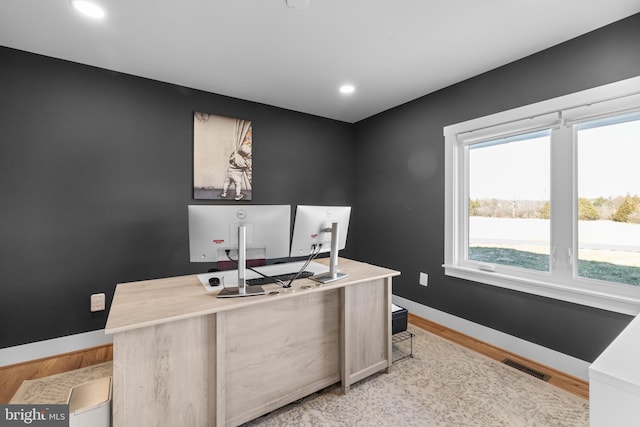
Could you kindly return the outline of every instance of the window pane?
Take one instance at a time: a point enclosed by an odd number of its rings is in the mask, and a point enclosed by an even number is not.
[[[469,245],[467,255],[468,259],[478,261],[549,272],[550,238],[550,131],[544,131],[476,144],[469,146]]]
[[[640,286],[640,115],[636,114],[579,124],[577,133],[578,151],[578,262],[577,274],[583,277]]]

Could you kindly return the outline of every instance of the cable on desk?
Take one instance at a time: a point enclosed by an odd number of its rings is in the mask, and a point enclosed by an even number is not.
[[[271,280],[275,283],[279,285],[284,288],[288,288],[292,286],[293,281],[297,279],[313,260],[315,260],[319,254],[321,250],[322,246],[321,244],[317,245],[312,245],[312,250],[306,261],[300,269],[287,283],[277,278],[263,273],[251,267],[245,267],[249,270],[263,277]],[[238,266],[238,261],[234,259],[230,256],[230,251],[228,248],[225,252],[229,260],[234,263]]]
[[[314,259],[316,259],[320,252],[322,247],[322,244],[317,244],[319,245],[314,244],[313,246],[312,244],[312,250],[304,265],[303,265],[295,276],[289,280],[288,284],[282,287],[289,288],[292,284],[294,280],[298,278],[298,277],[308,266]]]

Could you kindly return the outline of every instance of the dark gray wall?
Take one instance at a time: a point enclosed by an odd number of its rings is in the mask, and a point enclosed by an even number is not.
[[[105,292],[110,303],[116,283],[205,271],[210,265],[189,263],[188,246],[187,204],[208,202],[192,200],[193,112],[198,111],[252,120],[254,135],[254,191],[252,204],[353,204],[354,125],[80,65],[0,47],[0,331],[0,348],[103,328],[107,312],[92,314],[88,310],[90,293]],[[344,254],[349,254],[352,238]]]
[[[401,270],[402,276],[394,280],[394,293],[408,299],[498,330],[587,361],[593,361],[630,320],[628,316],[447,277],[443,275],[444,247],[444,126],[639,75],[640,71],[640,14],[495,70],[491,71],[357,123],[356,128],[357,169],[356,174],[356,205],[351,236],[356,238],[356,253],[359,259]],[[429,274],[429,286],[425,288],[417,284],[420,270]]]

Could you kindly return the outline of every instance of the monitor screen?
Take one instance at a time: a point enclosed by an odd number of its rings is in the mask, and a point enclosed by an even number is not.
[[[330,230],[333,223],[338,223],[338,239],[337,246],[339,250],[344,249],[346,245],[346,241],[351,208],[347,206],[320,206],[297,205],[296,213],[290,255],[292,257],[308,256],[312,251],[312,245],[323,244],[319,252],[330,252],[332,236]]]
[[[246,230],[246,260],[283,258],[288,257],[291,216],[291,207],[287,205],[188,205],[190,262],[209,262],[228,261],[227,250],[232,259],[238,260],[238,229],[240,225],[244,225]]]

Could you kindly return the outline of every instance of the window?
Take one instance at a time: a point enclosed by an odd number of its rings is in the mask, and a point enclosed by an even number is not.
[[[640,113],[628,115],[618,115],[601,120],[589,121],[577,125],[578,219],[578,255],[577,274],[581,277],[640,286]]]
[[[634,315],[640,313],[640,77],[450,126],[445,127],[445,274],[475,281]]]
[[[467,254],[469,260],[485,262],[541,271],[549,271],[550,243],[550,222],[548,213],[550,189],[550,132],[546,130],[470,145],[468,149],[469,181],[469,196],[468,224],[469,234]]]

